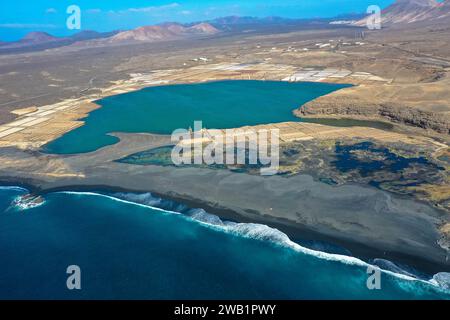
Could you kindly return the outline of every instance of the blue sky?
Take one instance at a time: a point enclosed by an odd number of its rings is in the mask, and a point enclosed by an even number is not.
[[[7,41],[17,40],[30,31],[45,31],[55,35],[61,36],[74,33],[66,28],[66,10],[69,5],[78,5],[82,11],[82,30],[108,31],[120,29],[131,29],[139,26],[159,23],[167,21],[188,22],[213,19],[213,18],[231,15],[250,16],[278,16],[292,18],[330,17],[346,13],[359,12],[364,12],[369,5],[376,4],[384,8],[394,0],[213,0],[155,0],[151,1],[137,0],[104,0],[100,1],[86,0],[18,0],[14,1],[6,0],[0,0],[0,40]]]

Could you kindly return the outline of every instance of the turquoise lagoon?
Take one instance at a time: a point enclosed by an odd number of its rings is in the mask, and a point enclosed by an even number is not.
[[[194,121],[202,121],[204,128],[219,128],[223,129],[254,125],[301,120],[293,115],[293,110],[318,97],[349,86],[341,84],[317,83],[309,83],[305,82],[295,83],[271,81],[221,81],[196,84],[187,84],[151,87],[134,92],[107,97],[96,102],[103,108],[95,110],[85,119],[85,125],[66,134],[46,146],[44,150],[49,153],[62,154],[83,153],[92,151],[118,142],[118,138],[108,135],[113,132],[171,134],[175,129],[193,127]]]

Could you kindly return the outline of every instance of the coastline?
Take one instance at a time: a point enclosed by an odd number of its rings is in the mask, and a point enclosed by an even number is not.
[[[450,0],[438,0],[443,8],[407,0],[393,0],[383,8],[383,30],[367,30],[365,18],[344,14],[355,22],[312,19],[224,17],[198,24],[166,23],[129,30],[74,35],[75,44],[50,45],[60,37],[34,29],[0,56],[0,187],[1,197],[0,250],[3,260],[0,279],[0,299],[170,299],[226,299],[349,300],[450,300],[450,89]],[[189,113],[205,124],[201,139],[189,141],[203,147],[227,129],[224,118],[232,119],[229,130],[279,131],[278,173],[272,176],[259,175],[260,165],[175,165],[171,153],[173,127],[191,130]],[[245,85],[248,81],[322,84],[347,86],[303,101],[294,94],[287,111],[276,106],[290,95],[273,86],[259,92],[259,102]],[[142,95],[138,92],[166,87],[241,81],[245,83],[225,92],[210,90],[211,100],[193,90],[162,91],[162,98]],[[72,278],[82,290],[69,289],[68,272],[76,266]],[[194,315],[196,309],[180,303],[180,315]],[[295,93],[316,94],[323,91],[296,88]],[[245,112],[260,120],[260,125],[246,120]],[[246,161],[252,157],[250,145],[244,149]],[[229,96],[245,100],[243,104],[227,100]],[[205,317],[218,310],[204,308]],[[182,34],[172,39],[166,30]],[[187,98],[186,109],[177,96]],[[138,113],[140,104],[148,113]]]
[[[389,207],[391,199],[386,199],[383,192],[370,193],[378,200],[372,203],[373,209],[369,208],[370,204],[363,206],[362,212],[357,212],[355,217],[347,216],[353,211],[353,200],[360,201],[357,197],[359,189],[370,190],[365,186],[357,186],[345,185],[355,192],[351,195],[343,193],[341,206],[350,205],[346,212],[341,208],[337,214],[348,215],[344,218],[331,216],[327,211],[332,208],[332,201],[326,201],[327,206],[312,209],[314,201],[320,204],[321,193],[326,194],[332,190],[327,187],[316,187],[319,197],[311,202],[307,198],[311,191],[307,189],[312,183],[308,179],[299,181],[299,186],[292,182],[286,187],[277,182],[272,185],[254,177],[233,176],[236,180],[226,174],[213,174],[207,170],[194,171],[169,168],[158,168],[151,166],[144,168],[131,168],[124,165],[110,162],[120,157],[118,153],[125,155],[141,150],[148,149],[149,145],[142,142],[129,146],[125,140],[90,153],[57,157],[47,156],[69,173],[66,176],[50,169],[41,172],[41,167],[38,163],[34,171],[27,169],[16,175],[24,178],[9,178],[9,184],[16,185],[17,180],[30,191],[42,194],[55,191],[95,191],[99,190],[134,192],[150,192],[155,196],[185,204],[193,208],[201,208],[210,213],[225,219],[242,222],[260,223],[276,228],[285,233],[294,241],[298,239],[305,240],[321,241],[340,246],[351,251],[353,255],[364,260],[378,258],[382,258],[405,264],[432,274],[440,272],[450,271],[449,261],[437,244],[438,236],[437,229],[433,225],[435,217],[430,218],[424,214],[411,218],[403,212],[394,211],[394,221],[390,221],[389,212],[377,216],[377,205]],[[231,185],[214,192],[221,195],[221,200],[202,198],[220,184],[224,176]],[[249,188],[257,189],[259,184],[264,186],[247,198],[232,199],[239,190],[244,197]],[[310,212],[293,212],[298,206],[299,198]],[[190,181],[186,187],[170,189],[179,181]],[[118,84],[115,90],[108,91],[105,96],[121,94]],[[143,89],[134,84],[128,87],[131,91]],[[98,98],[89,102],[99,108]],[[384,230],[391,222],[394,224],[392,230]],[[238,186],[234,182],[244,180],[243,186]],[[269,199],[275,204],[260,205],[261,201],[270,203]],[[278,215],[272,213],[278,209],[282,211]],[[209,181],[208,176],[215,176],[215,180]],[[299,187],[303,188],[303,192],[297,192]],[[380,197],[383,204],[377,204]],[[206,187],[198,188],[203,183]],[[254,203],[247,206],[247,201]],[[366,201],[371,199],[367,194]],[[76,177],[73,173],[84,177]],[[403,244],[402,235],[406,239]],[[291,196],[294,192],[297,198]],[[148,84],[144,87],[154,86]]]
[[[149,192],[156,196],[181,203],[193,208],[199,208],[225,219],[242,222],[260,223],[276,228],[285,233],[293,240],[315,240],[337,245],[351,251],[353,255],[364,259],[383,258],[411,266],[431,274],[450,271],[450,264],[447,251],[437,244],[441,236],[438,229],[440,223],[448,220],[439,209],[419,201],[386,193],[374,187],[348,184],[334,187],[320,182],[308,175],[261,177],[219,170],[152,166],[132,166],[114,161],[124,156],[164,145],[170,142],[170,137],[147,134],[131,134],[115,133],[121,142],[87,154],[59,156],[6,148],[3,157],[5,165],[0,168],[0,181],[5,184],[25,186],[32,192],[41,194],[56,191],[102,191]],[[366,134],[371,129],[365,128]]]
[[[73,192],[92,192],[101,194],[120,193],[150,193],[154,196],[166,200],[181,204],[193,209],[203,209],[208,213],[216,215],[221,219],[241,223],[253,223],[265,225],[279,230],[287,235],[293,242],[312,241],[316,241],[340,247],[347,250],[351,253],[350,257],[354,257],[362,260],[368,263],[374,259],[384,259],[413,268],[430,276],[442,272],[450,272],[450,268],[447,264],[434,262],[422,256],[405,254],[400,251],[387,251],[375,246],[371,246],[347,239],[337,236],[330,236],[305,226],[288,220],[267,215],[263,215],[256,212],[238,212],[229,208],[217,206],[199,199],[189,198],[171,194],[163,194],[156,192],[151,192],[145,189],[133,188],[124,188],[120,186],[106,185],[84,185],[78,184],[54,187],[55,188],[42,188],[37,185],[35,181],[24,181],[17,183],[12,179],[8,181],[1,179],[0,185],[5,186],[15,186],[29,190],[29,192],[34,194],[44,196],[49,193],[70,191]]]
[[[330,251],[321,247],[315,248],[290,240],[285,233],[261,224],[234,223],[221,220],[200,210],[191,210],[183,206],[179,207],[172,203],[147,195],[142,197],[135,194],[111,194],[103,192],[84,192],[70,191],[48,194],[45,207],[9,217],[15,219],[15,232],[22,230],[20,221],[26,216],[36,222],[27,228],[39,233],[40,228],[36,229],[36,224],[71,220],[77,236],[72,239],[74,245],[80,244],[86,250],[95,249],[100,255],[100,261],[91,257],[85,259],[81,265],[100,265],[99,272],[104,274],[102,260],[119,252],[130,252],[124,263],[139,260],[143,274],[161,265],[159,258],[173,260],[172,253],[190,251],[183,246],[209,248],[209,250],[194,250],[194,259],[204,259],[205,263],[198,264],[196,270],[208,265],[206,261],[216,254],[224,261],[225,268],[233,273],[232,262],[237,261],[239,266],[253,266],[259,269],[258,256],[259,248],[268,248],[270,253],[268,267],[281,277],[281,281],[275,280],[274,287],[283,288],[283,283],[289,287],[290,282],[282,279],[296,279],[297,283],[293,292],[304,298],[314,294],[316,280],[308,281],[325,272],[343,280],[337,282],[345,288],[347,280],[356,282],[355,289],[349,289],[349,295],[358,298],[358,292],[372,294],[365,291],[366,277],[366,269],[372,266],[381,269],[383,280],[383,296],[393,290],[402,293],[406,289],[411,299],[423,294],[439,298],[448,296],[446,273],[430,274],[416,272],[407,266],[396,266],[385,260],[367,262],[353,255]],[[112,232],[97,233],[97,228],[84,228],[85,225],[97,227],[107,223],[108,217],[112,218]],[[57,208],[65,203],[70,204],[71,211],[63,213]],[[107,239],[115,239],[118,235],[122,235],[120,243],[113,246]],[[73,251],[66,255],[65,250],[61,252],[62,260],[73,258]],[[85,214],[88,208],[96,208],[94,218]],[[46,261],[49,256],[38,253],[36,261]],[[202,236],[204,231],[212,236],[213,241],[206,241]],[[12,208],[13,212],[20,213],[23,203],[18,203],[19,208]],[[177,276],[170,267],[166,277]],[[260,274],[259,283],[265,283],[264,276],[268,272]],[[215,261],[209,269],[213,273],[221,268],[214,268]],[[308,288],[312,284],[311,290],[305,290],[306,296],[302,294],[302,288]],[[181,269],[189,268],[189,263],[180,265]],[[191,242],[184,243],[179,241],[186,239],[185,234]],[[251,248],[246,247],[244,243],[252,243]],[[86,204],[78,207],[79,200]],[[28,232],[17,237],[27,237]],[[348,296],[345,291],[340,291],[343,296]],[[229,246],[221,250],[223,243]],[[52,269],[53,260],[47,266]],[[146,239],[153,239],[153,241],[141,242]],[[90,274],[98,269],[89,269]],[[91,239],[83,241],[84,237]],[[256,252],[256,259],[252,258]],[[148,258],[140,259],[144,255]],[[9,260],[17,259],[13,256]],[[409,290],[410,286],[416,290]],[[144,278],[139,276],[138,281]],[[96,238],[92,239],[92,233]]]

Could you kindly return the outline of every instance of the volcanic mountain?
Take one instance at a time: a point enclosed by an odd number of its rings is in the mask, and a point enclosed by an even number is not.
[[[444,2],[440,3],[435,0],[397,0],[396,2],[382,11],[382,24],[386,25],[401,24],[408,24],[427,21],[431,23],[437,20],[440,20],[446,17],[450,17],[450,0],[445,0]],[[365,26],[367,20],[365,18],[353,24],[360,26]]]
[[[203,34],[215,34],[219,32],[219,30],[210,24],[208,23],[203,22],[203,23],[196,24],[188,28],[188,32],[198,33]]]
[[[103,32],[99,32],[90,30],[84,30],[71,36],[70,38],[75,41],[82,41],[96,39],[108,38],[113,36],[120,32],[120,31]]]
[[[55,37],[47,33],[43,32],[30,32],[21,39],[21,40],[13,42],[5,42],[0,45],[0,51],[4,52],[17,50],[29,48],[33,47],[44,48],[48,48],[62,45],[66,45],[68,42],[68,38],[61,38]]]
[[[431,21],[442,22],[446,19],[450,20],[450,0],[446,0],[443,2],[439,3],[431,9],[428,10],[416,18],[420,21]]]
[[[87,40],[98,39],[110,37],[116,35],[117,31],[102,33],[86,30],[67,37],[56,37],[44,32],[31,32],[25,35],[21,40],[12,42],[0,42],[0,53],[12,53],[34,51],[44,50],[54,48],[70,45],[77,42],[83,42]]]
[[[148,42],[178,39],[194,35],[212,35],[217,33],[220,31],[208,23],[201,23],[190,26],[186,26],[176,23],[167,23],[159,25],[139,27],[139,28],[133,30],[121,32],[106,40],[110,43],[116,43],[134,41]]]
[[[410,23],[418,21],[419,17],[428,11],[436,7],[439,3],[434,0],[397,0],[395,3],[382,12],[382,22],[387,23]]]
[[[61,38],[58,38],[44,32],[31,32],[24,36],[20,42],[25,43],[44,43],[61,40]]]

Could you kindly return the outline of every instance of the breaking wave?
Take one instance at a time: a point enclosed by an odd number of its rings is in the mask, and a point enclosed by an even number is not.
[[[19,199],[15,200],[14,200],[10,208],[16,209],[19,211],[25,211],[31,209],[36,208],[43,205],[45,203],[43,202],[38,203],[28,202],[24,202]]]
[[[10,209],[20,211],[24,211],[39,207],[45,204],[45,200],[43,197],[31,195],[32,194],[27,193],[27,194],[15,197],[8,209]],[[23,191],[24,189],[20,190]],[[14,189],[17,190],[19,189]]]
[[[431,279],[420,276],[415,272],[399,266],[390,261],[382,259],[375,259],[369,263],[363,261],[355,257],[345,255],[329,253],[315,250],[304,247],[293,241],[284,233],[276,229],[263,224],[247,223],[240,223],[222,220],[220,217],[209,213],[202,209],[192,209],[183,204],[153,196],[151,193],[116,193],[108,194],[89,192],[64,191],[59,193],[83,196],[90,196],[103,197],[120,202],[149,208],[167,214],[175,214],[184,216],[208,227],[242,237],[266,241],[283,247],[292,249],[300,253],[322,259],[367,268],[371,266],[378,268],[384,273],[403,280],[421,282],[425,284],[430,284],[441,290],[450,291],[450,273],[439,273],[435,275]]]
[[[16,186],[0,186],[0,191],[7,191],[5,190],[15,191],[28,192],[28,190],[24,188]]]
[[[441,272],[443,273],[439,273],[433,276],[432,280],[430,280],[430,282],[446,290],[450,290],[450,273],[449,273]]]
[[[396,264],[391,261],[385,259],[381,259],[377,258],[378,259],[373,259],[371,262],[372,265],[377,266],[381,269],[390,271],[397,274],[401,274],[406,276],[420,279],[424,280],[428,280],[428,277],[414,269],[407,266],[401,265]]]

